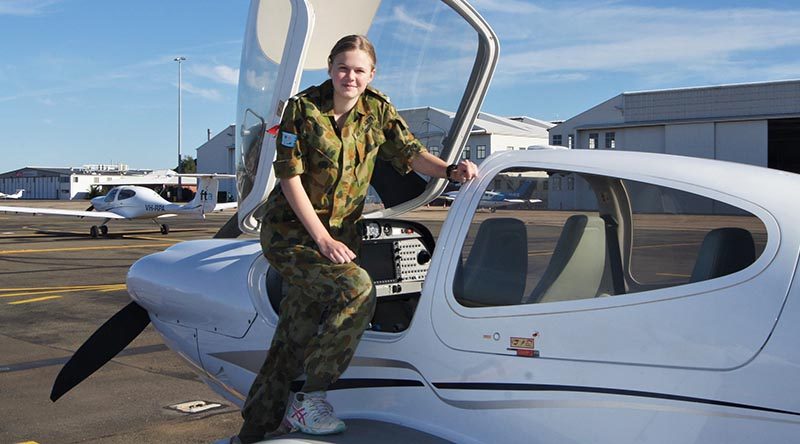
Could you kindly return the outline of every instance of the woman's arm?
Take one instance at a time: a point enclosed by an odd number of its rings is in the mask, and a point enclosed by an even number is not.
[[[417,172],[432,177],[446,178],[447,165],[444,160],[427,152],[421,152],[413,158],[411,164],[412,169]],[[476,165],[467,159],[463,159],[457,164],[457,168],[452,173],[452,179],[463,183],[477,176],[477,170]]]
[[[291,207],[312,238],[317,244],[321,253],[333,262],[341,264],[351,262],[356,256],[345,244],[333,238],[321,221],[315,211],[303,186],[299,175],[279,180],[282,191]]]

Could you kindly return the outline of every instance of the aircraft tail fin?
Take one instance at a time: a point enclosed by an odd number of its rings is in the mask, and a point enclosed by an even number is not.
[[[534,187],[536,182],[532,180],[524,180],[519,186],[513,193],[511,193],[513,197],[523,199],[527,199],[531,197],[535,188]]]
[[[217,206],[217,199],[219,188],[219,179],[236,177],[234,175],[220,174],[186,174],[182,176],[197,177],[197,190],[193,200],[186,204],[184,208],[198,213],[199,217],[204,218],[206,213],[210,213],[214,211]]]

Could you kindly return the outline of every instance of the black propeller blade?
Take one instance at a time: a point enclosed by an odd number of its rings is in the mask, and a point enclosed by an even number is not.
[[[242,232],[239,227],[238,222],[238,210],[229,219],[218,231],[212,238],[229,239],[233,239],[238,237]]]
[[[54,402],[97,370],[114,357],[139,335],[150,322],[147,311],[135,302],[131,302],[108,320],[81,346],[59,372],[52,389],[50,399]]]

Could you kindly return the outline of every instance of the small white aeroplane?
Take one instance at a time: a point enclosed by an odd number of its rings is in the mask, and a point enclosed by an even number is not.
[[[481,163],[477,178],[465,184],[448,212],[421,211],[404,217],[441,195],[447,181],[397,174],[379,158],[371,184],[384,202],[365,217],[358,261],[373,278],[377,297],[375,314],[345,374],[329,388],[328,398],[348,424],[369,424],[369,434],[346,432],[333,442],[580,443],[800,443],[800,272],[798,268],[800,202],[785,198],[785,190],[800,189],[800,175],[747,165],[696,158],[616,150],[546,149],[494,153]],[[489,26],[465,0],[290,0],[291,9],[267,0],[252,0],[240,68],[237,134],[240,229],[257,234],[257,214],[274,183],[275,136],[267,131],[278,123],[281,105],[304,84],[324,78],[325,56],[334,42],[345,34],[367,33],[381,52],[381,73],[402,73],[404,81],[375,85],[396,97],[429,102],[431,106],[459,103],[440,156],[449,164],[459,160],[498,59],[499,42]],[[152,322],[168,346],[186,360],[215,391],[241,407],[274,334],[284,290],[281,278],[264,256],[257,238],[237,239],[223,228],[214,239],[185,241],[139,260],[129,270],[127,284],[132,302],[102,325],[77,351],[57,376],[50,398],[55,401],[111,359]],[[549,209],[531,207],[490,214],[477,214],[481,199],[494,182],[517,177],[571,177],[574,188],[547,191]],[[430,73],[447,73],[448,97],[437,97]]]
[[[17,199],[21,198],[22,195],[25,190],[23,189],[18,189],[15,193],[11,194],[7,194],[0,192],[0,198],[3,199]]]
[[[99,225],[91,225],[90,234],[93,238],[108,234],[107,222],[114,220],[151,219],[159,226],[162,234],[168,234],[169,226],[165,223],[161,223],[158,219],[180,215],[190,215],[202,218],[208,213],[237,207],[237,202],[217,203],[218,180],[228,178],[234,178],[234,175],[216,174],[182,174],[183,177],[196,177],[198,181],[197,191],[192,201],[185,204],[175,204],[167,201],[150,188],[130,185],[113,187],[106,195],[93,198],[89,209],[83,211],[77,210],[23,207],[17,206],[0,206],[0,212],[58,216],[72,216],[104,219]]]
[[[536,185],[536,181],[528,180],[522,182],[514,191],[506,193],[490,190],[484,191],[479,203],[479,208],[484,209],[488,209],[493,212],[500,208],[521,204],[530,204],[543,202],[541,199],[530,198]],[[442,194],[442,198],[451,203],[455,200],[460,191],[450,191]]]

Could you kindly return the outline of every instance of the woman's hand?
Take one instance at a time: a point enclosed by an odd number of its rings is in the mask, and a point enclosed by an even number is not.
[[[351,251],[347,245],[329,236],[328,236],[317,241],[317,244],[321,253],[333,262],[339,264],[348,263],[355,259],[356,255]]]
[[[463,183],[476,177],[477,175],[477,168],[476,164],[467,159],[463,159],[458,163],[456,169],[452,172],[453,179],[461,183]]]

